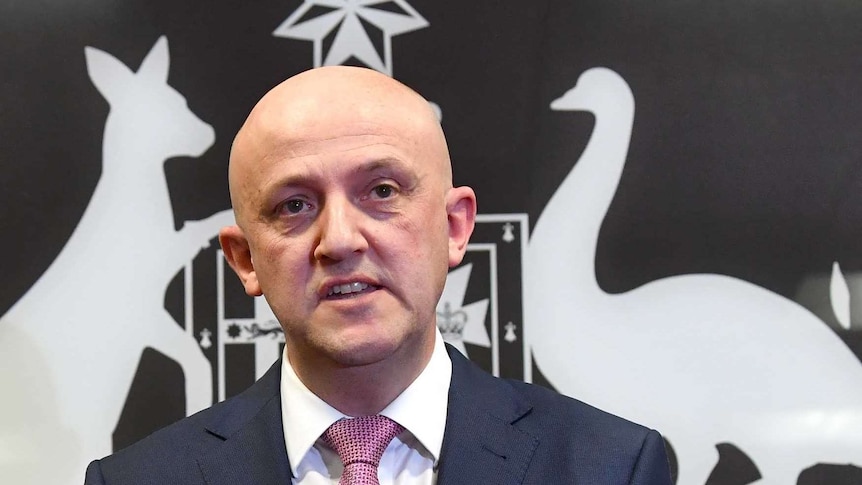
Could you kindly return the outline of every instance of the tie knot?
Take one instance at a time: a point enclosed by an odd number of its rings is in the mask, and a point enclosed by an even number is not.
[[[384,451],[394,437],[401,433],[404,429],[401,425],[382,415],[373,415],[340,420],[331,425],[323,434],[323,441],[339,455],[345,467],[358,462],[365,463],[377,467]]]

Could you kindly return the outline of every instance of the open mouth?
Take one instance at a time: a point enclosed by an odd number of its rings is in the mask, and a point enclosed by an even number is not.
[[[352,283],[341,284],[332,286],[328,291],[326,297],[329,298],[349,298],[353,297],[376,290],[376,286],[361,282],[350,282]]]

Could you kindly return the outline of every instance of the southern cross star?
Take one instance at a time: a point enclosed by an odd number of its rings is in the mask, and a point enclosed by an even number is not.
[[[426,27],[430,24],[404,0],[307,0],[295,11],[273,32],[273,36],[314,41],[314,67],[329,65],[339,65],[353,57],[369,67],[386,74],[392,76],[391,37],[397,35]],[[383,38],[382,54],[375,46],[364,24],[381,30]],[[335,29],[338,29],[324,54],[324,41]]]

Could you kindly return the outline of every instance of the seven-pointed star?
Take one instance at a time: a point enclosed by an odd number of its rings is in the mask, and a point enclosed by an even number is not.
[[[326,65],[339,65],[353,57],[369,67],[392,76],[391,37],[429,26],[428,22],[404,0],[307,0],[295,11],[273,32],[273,36],[314,41],[314,68]],[[382,55],[374,45],[362,22],[369,23],[383,32],[383,51]],[[323,40],[336,28],[338,29],[327,53],[323,53]],[[398,13],[380,8],[384,4],[395,6],[404,13]]]
[[[446,312],[446,304],[449,304],[450,311],[462,311],[466,316],[466,324],[459,339],[458,337],[446,340],[464,355],[468,357],[464,342],[479,346],[491,347],[491,341],[484,324],[489,302],[487,298],[464,306],[464,301],[473,264],[467,264],[450,272],[445,283],[443,292],[437,306],[438,317]]]

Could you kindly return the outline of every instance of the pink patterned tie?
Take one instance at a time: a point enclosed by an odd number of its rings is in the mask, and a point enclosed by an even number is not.
[[[344,465],[344,470],[338,485],[379,485],[378,474],[378,466],[384,451],[392,439],[404,430],[402,426],[388,418],[380,415],[367,416],[340,420],[331,425],[324,433],[322,437],[325,443],[333,449],[340,457]]]

